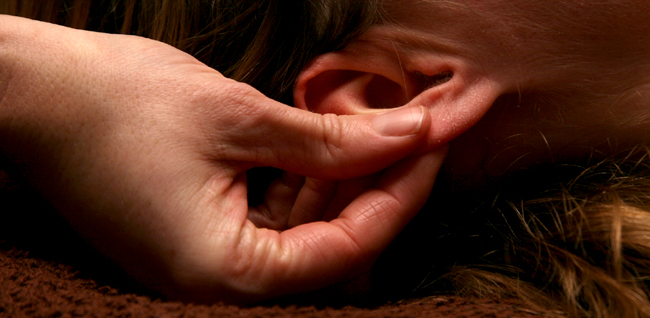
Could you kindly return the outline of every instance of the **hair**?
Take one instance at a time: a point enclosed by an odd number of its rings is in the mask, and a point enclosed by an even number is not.
[[[599,317],[629,317],[650,316],[650,307],[648,279],[650,275],[650,149],[640,146],[629,153],[601,161],[543,166],[520,172],[504,179],[491,191],[469,193],[455,189],[435,188],[430,202],[380,259],[374,272],[379,278],[378,290],[389,290],[399,297],[450,292],[483,297],[515,298],[525,301],[533,308],[558,310],[570,316]],[[380,18],[378,2],[358,0],[314,0],[298,2],[281,0],[63,0],[43,1],[9,0],[0,5],[0,12],[96,31],[139,35],[165,42],[187,52],[229,77],[252,85],[268,96],[289,103],[291,90],[300,70],[317,55],[342,48]]]
[[[304,1],[262,0],[57,0],[48,1],[27,0],[5,0],[0,6],[0,12],[92,31],[137,35],[167,43],[192,55],[202,62],[219,71],[225,76],[251,85],[270,97],[290,104],[293,85],[302,68],[312,59],[319,54],[339,49],[366,30],[376,19],[376,9],[374,3],[361,0],[314,0]]]
[[[559,164],[549,164],[514,173],[483,191],[471,192],[446,188],[450,184],[443,182],[434,189],[429,203],[382,257],[375,273],[380,279],[391,274],[378,288],[399,293],[398,297],[427,295],[452,292],[460,295],[499,298],[514,298],[524,301],[533,309],[558,311],[572,317],[650,317],[649,285],[650,271],[650,148],[640,147],[622,155],[595,162],[590,161]]]

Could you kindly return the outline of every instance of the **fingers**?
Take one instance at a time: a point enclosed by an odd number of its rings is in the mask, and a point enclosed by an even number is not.
[[[323,221],[330,221],[337,218],[346,207],[363,193],[369,189],[375,187],[382,173],[382,172],[362,177],[344,181],[339,183],[335,198],[330,203],[323,217]]]
[[[231,147],[226,155],[231,160],[241,162],[251,162],[256,165],[271,166],[299,174],[320,179],[348,179],[376,172],[392,164],[413,151],[425,140],[431,116],[426,108],[416,106],[395,110],[390,113],[347,116],[339,116],[332,114],[321,115],[294,108],[278,103],[251,89],[232,98],[239,105],[235,116],[219,123],[219,127],[232,127],[227,131],[223,131],[226,141]]]
[[[259,228],[267,228],[281,231],[302,224],[322,220],[325,212],[328,208],[336,193],[338,182],[309,178],[305,178],[295,174],[285,172],[281,179],[275,180],[269,187],[265,195],[265,201],[264,203],[249,211],[248,218]]]
[[[257,226],[282,231],[306,223],[318,221],[330,221],[338,217],[342,210],[362,193],[376,184],[379,173],[368,176],[338,182],[311,178],[304,178],[292,173],[285,172],[282,178],[274,181],[267,190],[264,203],[249,211],[248,218]]]
[[[300,191],[297,197],[294,205],[291,210],[291,214],[288,221],[288,229],[306,223],[318,221],[322,219],[325,212],[336,193],[337,187],[337,182],[311,178],[307,178],[303,187]]]
[[[341,213],[340,217],[332,222],[344,229],[350,238],[355,242],[365,251],[382,251],[398,234],[423,206],[430,194],[438,172],[447,153],[448,148],[444,147],[433,152],[411,159],[406,159],[404,164],[397,166],[381,178],[376,189],[367,192],[354,201]]]
[[[264,202],[255,208],[250,210],[248,214],[248,219],[252,221],[258,228],[267,228],[277,230],[283,230],[287,229],[290,216],[290,212],[295,205],[296,199],[302,191],[303,186],[307,183],[307,187],[309,187],[309,182],[305,182],[305,178],[296,174],[284,172],[281,179],[277,179],[272,182],[266,192]]]
[[[444,149],[417,157],[408,158],[389,168],[379,181],[378,186],[365,192],[347,206],[337,219],[327,222],[308,223],[280,233],[278,245],[260,242],[264,246],[275,246],[272,251],[260,252],[265,258],[266,272],[273,278],[265,282],[270,288],[288,291],[297,291],[321,287],[340,279],[347,273],[374,261],[419,210],[427,199],[447,149]],[[273,255],[276,250],[279,254]]]

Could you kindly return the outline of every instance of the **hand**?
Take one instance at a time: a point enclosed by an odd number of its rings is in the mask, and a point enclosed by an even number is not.
[[[0,148],[18,175],[41,192],[80,234],[135,278],[170,297],[201,301],[253,301],[311,290],[331,284],[373,261],[419,209],[428,195],[444,155],[442,150],[405,158],[424,141],[431,118],[425,109],[412,109],[414,116],[349,116],[319,115],[285,106],[267,98],[249,86],[228,79],[184,53],[162,43],[132,36],[90,33],[13,17],[0,17]],[[297,223],[283,232],[257,227],[247,217],[260,219],[260,210],[247,206],[246,170],[256,166],[273,166],[298,175],[327,180],[351,179],[378,172],[376,185],[362,188],[329,222]],[[299,199],[302,186],[293,187],[282,196],[277,185],[272,187],[263,206],[277,214],[290,214],[293,208],[307,211],[316,204]]]

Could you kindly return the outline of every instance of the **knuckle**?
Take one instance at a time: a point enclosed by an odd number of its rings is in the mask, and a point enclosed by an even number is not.
[[[215,79],[214,74],[209,74],[207,79],[203,80],[196,80],[192,81],[190,102],[199,109],[215,114],[227,114],[240,111],[244,108],[249,108],[253,106],[260,93],[250,86],[230,79],[219,76]]]
[[[343,124],[341,121],[340,117],[334,114],[324,114],[322,117],[322,138],[325,155],[333,162],[338,162],[343,150]]]
[[[257,101],[260,97],[260,93],[258,92],[248,84],[238,82],[227,78],[219,88],[216,98],[218,98],[220,102],[220,108],[226,107],[236,112],[241,112],[254,110]]]
[[[259,126],[261,110],[260,107],[263,95],[247,84],[238,82],[230,79],[222,79],[217,86],[212,82],[206,87],[202,87],[199,93],[194,96],[193,104],[197,110],[194,115],[198,122],[202,123],[201,127],[205,127],[209,132],[219,131],[222,135],[231,137],[237,139],[232,142],[239,142],[246,137],[240,135],[248,131],[249,128]]]

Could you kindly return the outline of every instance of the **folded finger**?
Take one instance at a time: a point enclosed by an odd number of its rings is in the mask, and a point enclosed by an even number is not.
[[[266,282],[271,288],[289,291],[307,290],[328,285],[373,262],[419,210],[425,204],[447,149],[443,149],[417,157],[407,158],[388,169],[382,176],[377,186],[365,192],[344,209],[338,218],[329,222],[319,222],[304,224],[285,231],[279,235],[277,245],[273,245],[282,257],[266,257],[265,262],[265,269],[273,273],[273,278]]]
[[[330,203],[336,194],[337,182],[311,178],[307,178],[303,187],[297,197],[289,218],[288,227],[290,228],[307,223],[322,220],[324,214]]]
[[[248,214],[248,219],[252,221],[258,228],[267,228],[277,230],[284,230],[288,228],[290,214],[298,196],[305,183],[305,178],[296,174],[284,172],[282,178],[274,180],[266,191],[264,203],[260,204],[255,208],[250,210]]]

